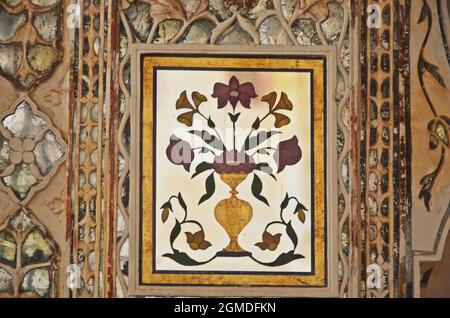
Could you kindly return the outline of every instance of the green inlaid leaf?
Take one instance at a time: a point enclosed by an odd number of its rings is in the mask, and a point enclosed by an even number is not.
[[[270,176],[276,180],[277,180],[274,174],[273,175],[273,170],[268,163],[258,163],[257,165],[256,163],[255,170],[257,170],[266,173]]]
[[[245,141],[243,147],[242,151],[246,151],[254,148],[259,145],[273,136],[274,136],[281,133],[280,131],[262,131],[257,134],[257,135],[252,137],[248,136]]]
[[[286,232],[289,237],[291,240],[294,246],[294,250],[297,246],[298,242],[298,238],[296,233],[292,226],[292,222],[290,221],[289,221],[286,228]]]
[[[262,189],[262,183],[260,178],[255,174],[254,175],[253,181],[251,186],[252,194],[259,200],[269,206],[268,200],[263,196],[261,195]]]
[[[294,250],[293,250],[286,253],[283,253],[278,256],[273,262],[265,263],[257,261],[258,263],[263,265],[272,267],[281,266],[289,263],[297,259],[301,259],[306,257],[300,254],[294,254]]]
[[[191,178],[193,178],[199,174],[203,172],[208,170],[213,169],[213,164],[211,163],[205,162],[201,162],[200,164],[196,166],[196,168],[195,172],[192,176]]]
[[[439,72],[439,67],[426,61],[427,60],[423,60],[423,65],[425,69],[429,74],[433,76],[438,83],[445,88],[446,86],[444,80]]]
[[[241,114],[242,113],[231,114],[233,113],[228,113],[229,116],[231,121],[234,123],[236,123],[238,119]]]
[[[194,135],[199,137],[209,145],[219,150],[224,150],[225,148],[224,144],[215,136],[211,135],[208,131],[204,130],[200,131],[196,130],[191,130],[187,132],[190,133]]]
[[[187,210],[187,206],[181,194],[182,193],[178,193],[178,200],[180,205],[183,209],[184,210],[186,211]]]
[[[285,196],[285,197],[282,202],[280,206],[281,210],[283,210],[288,206],[289,200],[289,196],[287,192]]]
[[[209,262],[211,260],[204,262],[199,262],[191,258],[190,256],[183,252],[177,251],[179,250],[174,250],[174,254],[168,253],[162,255],[163,257],[167,257],[173,260],[179,264],[187,266],[195,266],[205,264]]]
[[[215,128],[215,124],[213,120],[212,121],[211,116],[209,116],[208,119],[207,123],[210,128]]]
[[[198,205],[199,205],[210,198],[213,194],[215,191],[215,184],[214,177],[214,173],[213,171],[207,178],[205,182],[206,193],[200,198]]]
[[[178,220],[177,219],[174,227],[171,232],[170,237],[170,243],[172,247],[173,245],[173,244],[176,238],[177,238],[181,231],[181,226]]]

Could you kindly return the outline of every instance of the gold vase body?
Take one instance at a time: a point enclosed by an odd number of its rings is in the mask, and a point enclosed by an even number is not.
[[[237,197],[238,192],[236,190],[237,186],[246,179],[247,174],[242,172],[240,173],[224,173],[220,174],[221,180],[231,188],[231,197],[220,201],[215,208],[215,216],[218,222],[226,231],[230,239],[230,243],[224,250],[225,252],[236,253],[247,252],[240,247],[237,240],[240,233],[251,220],[253,213],[252,206],[247,202]]]

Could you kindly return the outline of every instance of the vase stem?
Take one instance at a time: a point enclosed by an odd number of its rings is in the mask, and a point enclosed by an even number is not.
[[[231,189],[230,193],[232,197],[220,201],[215,208],[215,216],[218,222],[225,230],[229,236],[230,242],[228,246],[224,250],[225,252],[234,253],[238,253],[247,252],[239,246],[238,241],[239,234],[251,220],[253,213],[251,205],[247,202],[241,199],[237,198],[238,191],[236,189],[239,184],[246,179],[247,174],[243,173],[223,173],[221,176],[221,180],[228,185]]]

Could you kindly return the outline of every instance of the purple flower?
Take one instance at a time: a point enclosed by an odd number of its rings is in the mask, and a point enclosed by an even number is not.
[[[243,152],[239,152],[236,150],[224,152],[220,155],[216,156],[214,159],[213,167],[215,171],[219,174],[224,173],[251,173],[255,168],[255,163],[252,157],[249,156]]]
[[[194,152],[191,147],[189,143],[172,135],[168,146],[166,150],[166,154],[169,160],[173,163],[177,165],[183,165],[184,169],[189,172],[191,163],[194,157]]]
[[[218,98],[218,108],[224,108],[229,101],[233,108],[235,110],[238,101],[246,108],[250,108],[251,97],[252,98],[258,97],[255,92],[254,85],[250,82],[239,84],[238,79],[233,75],[230,80],[228,85],[221,83],[215,83],[213,91],[212,97]]]
[[[277,173],[281,172],[288,165],[294,165],[299,162],[302,156],[301,150],[298,144],[298,140],[296,136],[293,136],[291,139],[280,142],[274,154],[274,158],[278,166],[278,170]]]

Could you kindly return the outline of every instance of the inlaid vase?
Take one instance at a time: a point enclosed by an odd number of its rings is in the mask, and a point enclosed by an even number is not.
[[[223,252],[234,253],[242,253],[247,252],[239,246],[238,239],[240,233],[250,221],[253,215],[253,211],[252,207],[248,202],[237,197],[238,192],[236,189],[240,183],[241,183],[247,178],[247,173],[242,172],[238,173],[221,173],[220,176],[221,180],[230,187],[230,198],[221,200],[215,207],[215,216],[218,222],[225,230],[230,238],[230,242]]]

